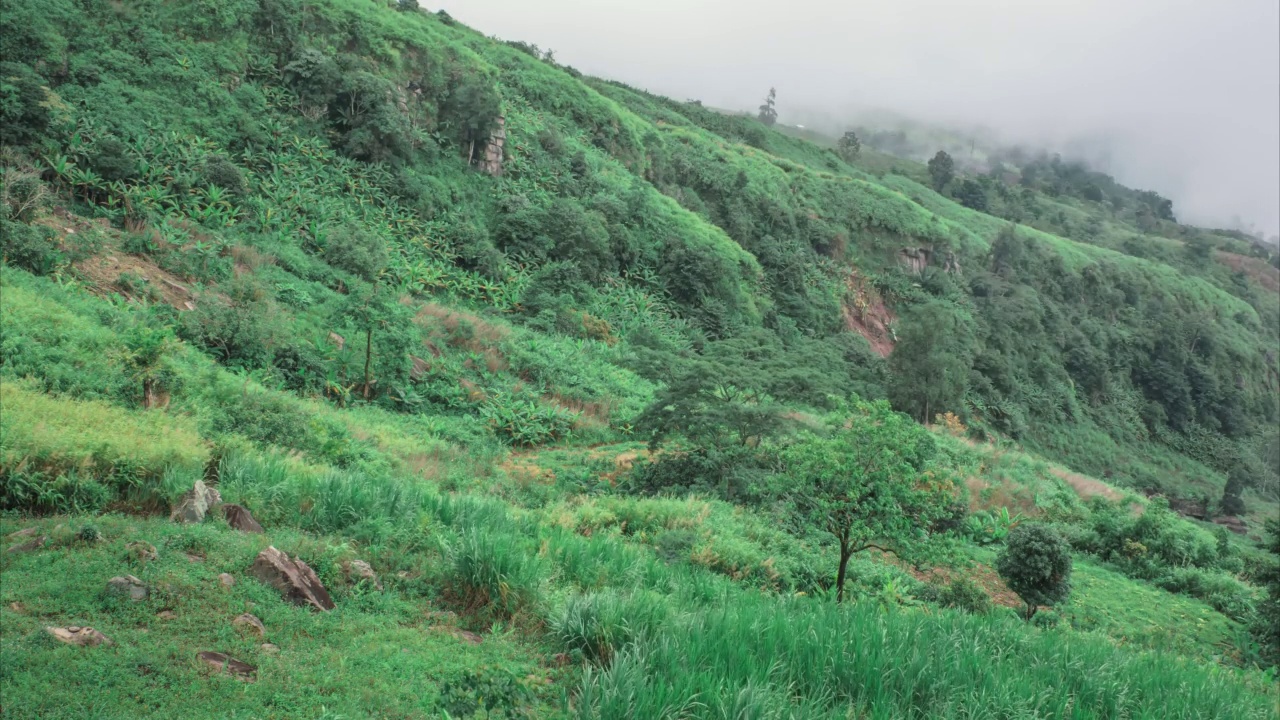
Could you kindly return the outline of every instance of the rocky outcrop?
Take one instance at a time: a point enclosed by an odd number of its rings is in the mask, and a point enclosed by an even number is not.
[[[155,547],[149,543],[138,541],[134,541],[126,544],[126,550],[128,553],[129,557],[143,563],[158,560],[158,553]]]
[[[506,135],[505,128],[505,118],[500,116],[495,119],[495,126],[485,147],[478,161],[479,169],[492,176],[500,176],[503,171],[503,165]]]
[[[379,590],[384,589],[378,577],[369,564],[362,560],[351,560],[343,563],[343,567],[344,573],[349,581],[359,582],[363,580],[369,582]]]
[[[334,608],[335,604],[313,570],[305,563],[295,556],[292,560],[284,553],[272,546],[265,549],[258,555],[249,571],[253,577],[275,588],[288,600],[299,605],[308,605],[319,610],[326,611]]]
[[[46,627],[45,630],[58,641],[72,645],[85,646],[112,645],[112,641],[100,632],[90,627],[71,626],[62,628],[56,627]]]
[[[48,539],[47,536],[36,536],[25,542],[14,545],[7,549],[7,553],[16,553],[29,552],[43,548]]]
[[[142,581],[131,575],[112,577],[107,584],[106,591],[109,596],[125,598],[133,602],[139,602],[145,600],[148,595],[148,589]]]
[[[196,657],[220,673],[224,672],[246,681],[252,681],[256,676],[257,668],[251,665],[230,657],[224,653],[209,651],[200,651]]]
[[[222,512],[229,526],[237,530],[250,533],[263,533],[264,531],[262,527],[253,517],[248,509],[236,504],[226,504],[222,506]]]
[[[191,490],[184,494],[174,508],[171,514],[171,521],[183,523],[201,523],[210,509],[221,504],[221,497],[218,490],[207,486],[202,480],[197,480]]]
[[[254,633],[260,638],[265,638],[265,627],[261,620],[255,616],[249,613],[243,613],[232,620],[232,625],[242,632],[249,632]]]
[[[235,577],[227,573],[222,573],[218,575],[219,584],[225,588],[230,588],[234,586],[236,582]]]

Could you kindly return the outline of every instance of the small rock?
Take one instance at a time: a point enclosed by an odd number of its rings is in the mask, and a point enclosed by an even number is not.
[[[221,573],[218,577],[219,583],[225,588],[229,588],[234,586],[236,582],[235,577],[227,573]]]
[[[343,563],[343,567],[344,573],[349,580],[354,577],[357,582],[361,580],[366,580],[370,582],[379,590],[383,589],[382,584],[370,565],[366,562],[362,560],[353,560]]]
[[[446,633],[450,634],[462,641],[469,644],[477,645],[483,643],[483,638],[478,634],[458,628],[440,625],[434,625],[427,628],[431,631]]]
[[[90,627],[83,627],[71,626],[66,628],[46,627],[46,631],[56,639],[64,643],[81,646],[109,645],[113,643],[100,632]]]
[[[255,533],[263,533],[264,531],[262,527],[252,516],[248,509],[236,504],[225,504],[222,508],[223,514],[229,525],[233,528],[244,532]]]
[[[171,521],[183,523],[198,523],[203,521],[208,510],[221,504],[221,497],[218,490],[205,485],[202,480],[197,480],[191,490],[184,494],[174,508],[171,514]]]
[[[249,613],[244,613],[234,618],[232,625],[243,631],[247,631],[256,632],[260,638],[265,637],[265,627],[259,618]]]
[[[469,631],[459,629],[454,632],[455,636],[467,643],[477,645],[482,643],[483,639],[480,635]]]
[[[131,601],[136,602],[144,600],[148,594],[148,589],[139,579],[131,575],[115,577],[108,581],[107,588],[107,594],[128,597]]]
[[[169,610],[164,610],[156,614],[157,619],[168,621],[177,619],[177,615]]]
[[[310,605],[317,609],[325,611],[332,609],[336,606],[314,571],[296,556],[291,560],[286,554],[271,546],[264,550],[258,555],[250,569],[250,574],[259,580],[277,589],[287,599],[299,605]]]
[[[34,536],[38,532],[36,527],[29,527],[13,532],[6,536],[9,539],[17,539]]]
[[[197,654],[199,659],[214,668],[219,672],[226,672],[233,675],[239,679],[249,681],[253,680],[256,674],[256,667],[230,657],[223,653],[208,651],[202,651]]]
[[[279,654],[279,647],[271,643],[263,643],[260,647],[263,652],[269,654]]]
[[[42,548],[46,543],[48,538],[45,536],[38,536],[24,543],[21,543],[8,548],[7,553],[17,553],[33,551]]]
[[[458,618],[457,614],[451,611],[430,611],[426,613],[426,619],[430,622],[437,625],[447,625],[454,626],[458,623]]]
[[[25,614],[25,607],[19,602],[12,602],[9,606],[10,610],[16,613],[21,614]]]
[[[189,553],[184,553],[187,560],[192,563],[203,563],[205,558],[197,554]]]
[[[135,541],[127,544],[126,549],[132,557],[142,562],[153,561],[158,559],[158,553],[155,547],[151,544],[139,541]]]

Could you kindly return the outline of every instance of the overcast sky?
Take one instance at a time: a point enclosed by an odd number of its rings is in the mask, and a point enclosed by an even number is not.
[[[851,116],[857,109],[880,108],[928,121],[992,127],[1011,141],[1062,144],[1080,138],[1110,150],[1110,172],[1127,184],[1156,190],[1173,199],[1180,220],[1225,226],[1236,216],[1270,235],[1280,232],[1280,2],[1273,0],[885,0],[877,3],[830,0],[423,0],[428,9],[442,9],[483,33],[553,49],[558,61],[590,74],[615,79],[680,99],[698,98],[710,106],[753,109],[770,86],[776,86],[782,122],[816,111]]]

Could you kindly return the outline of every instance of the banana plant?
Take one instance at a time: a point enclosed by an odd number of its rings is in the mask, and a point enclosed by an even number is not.
[[[70,173],[76,166],[75,162],[64,155],[56,154],[51,157],[46,155],[44,159],[54,177],[56,183],[64,186],[70,184]]]

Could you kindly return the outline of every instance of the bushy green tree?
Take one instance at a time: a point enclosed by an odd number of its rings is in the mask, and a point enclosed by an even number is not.
[[[55,96],[48,90],[46,81],[26,64],[13,62],[0,62],[0,144],[25,145],[34,143],[44,138],[54,117],[52,102]]]
[[[941,300],[934,300],[904,312],[898,324],[897,340],[889,361],[891,375],[889,393],[895,407],[926,423],[938,413],[961,411],[973,362],[974,333],[972,323],[966,313]]]
[[[981,212],[988,212],[988,199],[982,184],[975,180],[966,177],[955,191],[955,199],[968,208]]]
[[[944,151],[939,150],[932,159],[928,160],[927,167],[934,189],[940,191],[954,178],[954,162],[951,156]]]
[[[1070,545],[1051,527],[1037,523],[1023,523],[1010,532],[996,562],[996,569],[1003,580],[1025,603],[1023,618],[1030,621],[1040,606],[1051,606],[1066,600],[1071,590],[1072,555]]]
[[[947,469],[935,463],[936,447],[932,434],[905,415],[893,411],[885,401],[870,403],[859,401],[828,435],[811,434],[786,448],[782,454],[786,476],[784,495],[802,521],[830,533],[839,543],[839,561],[836,580],[837,602],[842,601],[848,561],[854,554],[873,548],[889,551],[910,562],[926,554],[931,545],[928,528],[945,514],[957,489]]]
[[[858,137],[854,131],[846,131],[837,142],[837,150],[842,159],[851,164],[856,160],[860,153],[861,143]]]
[[[358,378],[351,378],[342,387],[359,386],[362,399],[369,400],[390,392],[408,381],[411,364],[408,355],[419,335],[411,322],[411,314],[387,289],[375,285],[355,288],[345,299],[331,320],[333,326],[358,333],[363,341],[358,348],[360,356],[356,361]]]
[[[717,352],[705,356],[685,359],[672,368],[669,380],[652,404],[637,418],[636,427],[650,435],[652,445],[656,446],[672,435],[681,435],[697,446],[755,445],[780,429],[784,408],[760,389],[766,379],[760,375],[760,366],[750,363],[735,364]]]
[[[178,342],[169,328],[140,321],[128,329],[123,337],[125,349],[123,358],[125,366],[132,378],[141,385],[143,405],[149,408],[162,404],[161,399],[170,389],[174,374],[171,366],[172,358],[178,347]]]
[[[1226,515],[1242,515],[1245,511],[1245,506],[1242,496],[1250,480],[1245,467],[1242,463],[1236,463],[1229,469],[1221,503],[1222,513]]]
[[[351,273],[369,282],[374,282],[387,263],[386,243],[378,234],[355,224],[349,223],[334,231],[326,238],[323,256],[326,262],[333,266]]]

